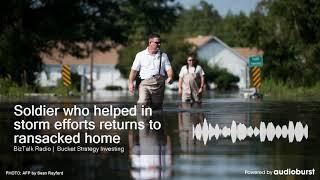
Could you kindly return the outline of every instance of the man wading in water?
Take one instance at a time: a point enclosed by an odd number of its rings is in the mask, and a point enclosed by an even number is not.
[[[168,77],[166,81],[170,85],[173,81],[173,73],[170,62],[168,58],[167,54],[160,51],[160,46],[161,42],[160,39],[160,35],[156,34],[150,34],[148,40],[148,47],[144,50],[137,53],[133,63],[129,77],[129,81],[128,86],[130,92],[134,94],[134,81],[137,75],[137,72],[140,71],[140,77],[142,81],[139,86],[139,98],[137,103],[143,105],[150,105],[154,109],[161,109],[163,101],[164,96],[165,82],[165,75],[167,74]]]
[[[201,101],[202,95],[203,89],[204,91],[205,80],[204,76],[205,74],[201,66],[197,64],[197,60],[193,54],[189,54],[187,58],[187,65],[183,66],[179,74],[179,93],[182,97],[182,101],[185,102],[195,102],[200,103]]]

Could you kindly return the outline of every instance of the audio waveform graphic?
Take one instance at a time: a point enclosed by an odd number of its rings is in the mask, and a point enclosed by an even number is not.
[[[209,141],[214,137],[217,141],[220,136],[225,138],[230,136],[233,143],[235,143],[237,140],[242,141],[247,137],[251,137],[254,135],[256,138],[260,134],[260,141],[263,142],[267,139],[269,141],[273,141],[274,137],[279,138],[277,139],[284,138],[288,138],[289,143],[293,143],[294,139],[298,142],[301,142],[303,138],[308,139],[308,125],[303,126],[301,122],[296,122],[296,126],[292,121],[289,121],[288,126],[284,125],[281,127],[278,125],[275,127],[272,122],[268,122],[267,127],[264,122],[261,122],[259,128],[255,127],[254,128],[250,126],[248,127],[241,123],[237,124],[233,120],[230,128],[225,126],[222,128],[220,128],[217,123],[214,127],[208,123],[205,118],[201,127],[201,123],[194,125],[192,129],[193,139],[195,138],[200,141],[202,137],[205,145]]]

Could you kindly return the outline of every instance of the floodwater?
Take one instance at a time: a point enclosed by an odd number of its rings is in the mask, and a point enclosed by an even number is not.
[[[271,100],[267,98],[263,100],[253,100],[245,99],[236,93],[223,94],[215,93],[207,93],[202,104],[181,104],[176,94],[168,95],[165,99],[163,111],[153,111],[151,116],[144,116],[138,113],[134,116],[120,116],[116,118],[108,116],[93,116],[94,107],[105,108],[113,107],[130,108],[134,107],[136,98],[124,92],[97,92],[93,98],[87,97],[70,97],[66,98],[52,97],[33,97],[18,99],[0,99],[1,169],[1,179],[74,179],[78,180],[103,179],[213,179],[318,179],[320,145],[319,141],[320,109],[320,100]],[[118,135],[121,139],[120,143],[72,144],[14,144],[14,135],[54,135],[58,133],[74,135],[78,132],[93,135]],[[53,124],[66,118],[76,122],[93,121],[96,125],[102,122],[110,122],[119,123],[118,129],[68,130],[64,129],[59,131],[52,128],[48,130],[14,130],[14,121],[49,122]],[[14,115],[14,106],[18,104],[27,107],[45,105],[49,107],[60,108],[56,116],[30,117],[18,117]],[[90,147],[114,147],[113,151],[85,152],[65,152],[57,151],[57,146],[64,147],[68,146],[73,147],[81,146]],[[6,171],[36,172],[59,171],[64,173],[60,176],[6,175]],[[75,106],[90,109],[90,114],[86,116],[64,116],[62,108],[71,108]],[[14,146],[46,146],[50,147],[56,151],[32,151],[24,152],[14,151]],[[134,126],[120,129],[125,122],[130,122],[134,124],[142,123],[144,127],[135,129]],[[308,174],[296,176],[295,173]],[[157,123],[150,125],[150,120]]]

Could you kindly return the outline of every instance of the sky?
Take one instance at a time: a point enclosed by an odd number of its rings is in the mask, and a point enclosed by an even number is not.
[[[214,8],[218,10],[218,11],[221,16],[225,16],[227,14],[228,10],[231,10],[232,13],[237,14],[242,10],[244,12],[248,15],[250,12],[254,10],[257,4],[260,0],[206,0],[208,3],[213,4]],[[178,2],[182,4],[185,8],[189,8],[194,5],[198,5],[200,1],[201,0],[176,0],[176,2]]]

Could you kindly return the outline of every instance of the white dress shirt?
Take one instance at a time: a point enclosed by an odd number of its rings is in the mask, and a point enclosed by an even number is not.
[[[160,51],[157,52],[157,54],[153,55],[148,52],[148,49],[146,49],[142,51],[137,53],[132,66],[131,69],[133,70],[140,71],[140,75],[141,79],[146,79],[150,78],[154,75],[155,75],[159,74],[160,57]],[[161,61],[161,68],[160,73],[161,75],[165,76],[167,70],[171,69],[171,65],[167,55],[166,53],[161,53],[162,54]]]

